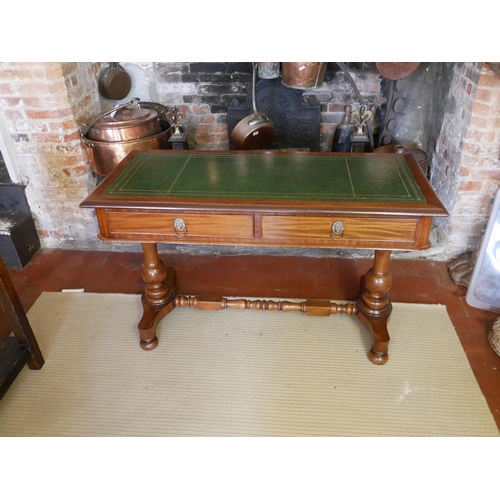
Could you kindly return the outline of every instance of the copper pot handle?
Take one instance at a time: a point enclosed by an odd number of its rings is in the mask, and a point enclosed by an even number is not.
[[[115,105],[112,109],[102,113],[93,118],[91,122],[83,125],[84,127],[80,135],[85,136],[95,123],[106,116],[118,110],[129,106],[135,103],[140,103],[140,98],[135,97],[129,102]]]
[[[90,142],[89,142],[83,133],[84,132],[80,132],[80,136],[81,140],[83,143],[87,148],[92,148],[95,146]]]
[[[252,127],[258,125],[270,123],[270,121],[268,117],[264,115],[260,114],[257,108],[256,95],[256,76],[258,63],[254,62],[252,64],[253,68],[252,91],[252,98],[253,116],[248,122],[248,126]]]

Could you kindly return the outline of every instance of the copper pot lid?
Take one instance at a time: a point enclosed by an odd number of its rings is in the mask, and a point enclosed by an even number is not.
[[[419,62],[377,62],[376,65],[377,69],[382,76],[387,79],[392,80],[397,80],[405,78],[413,73],[417,69],[420,64]]]
[[[155,121],[159,119],[158,113],[152,109],[143,109],[145,108],[132,109],[122,108],[103,117],[93,124],[92,127],[98,129],[111,129],[129,127],[133,127],[138,125],[142,125],[151,121]]]

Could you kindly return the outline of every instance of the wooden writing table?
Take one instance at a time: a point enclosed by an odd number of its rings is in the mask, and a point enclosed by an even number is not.
[[[388,295],[392,281],[389,269],[391,250],[421,250],[429,247],[428,239],[433,216],[448,215],[412,155],[225,151],[132,151],[80,206],[96,209],[102,241],[141,241],[145,259],[141,272],[146,285],[142,300],[144,314],[138,326],[141,348],[148,350],[157,347],[156,326],[176,306],[192,306],[202,309],[219,310],[223,308],[298,311],[324,316],[339,312],[356,315],[373,337],[369,358],[374,364],[384,364],[388,358],[389,336],[387,326],[392,308]],[[375,249],[373,267],[361,278],[360,291],[356,304],[336,304],[327,300],[308,300],[302,303],[185,296],[178,295],[174,269],[165,267],[157,252],[157,242],[197,244]]]

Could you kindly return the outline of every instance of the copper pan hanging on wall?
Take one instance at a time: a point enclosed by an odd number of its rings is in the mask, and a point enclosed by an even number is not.
[[[417,69],[420,64],[419,62],[375,62],[377,69],[381,75],[385,78],[389,80],[399,80],[407,77],[413,73]]]
[[[282,82],[285,86],[296,89],[317,88],[322,85],[326,70],[327,64],[326,62],[282,62],[281,66]]]
[[[99,77],[99,91],[102,96],[114,100],[120,100],[125,98],[129,93],[131,89],[131,77],[123,67],[118,62],[113,62],[106,66],[102,71]]]
[[[237,150],[259,150],[269,148],[273,142],[274,136],[274,128],[270,119],[267,115],[260,113],[257,108],[256,97],[256,76],[258,63],[253,63],[252,99],[253,113],[240,120],[233,129],[230,135],[229,141]]]

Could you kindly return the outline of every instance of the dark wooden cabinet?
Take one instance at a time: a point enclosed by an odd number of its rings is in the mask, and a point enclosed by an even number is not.
[[[2,398],[17,376],[26,364],[32,369],[40,369],[44,365],[44,360],[32,329],[18,296],[14,288],[4,262],[0,256],[0,303],[2,312],[9,324],[14,336],[6,337],[0,336],[0,399]]]

